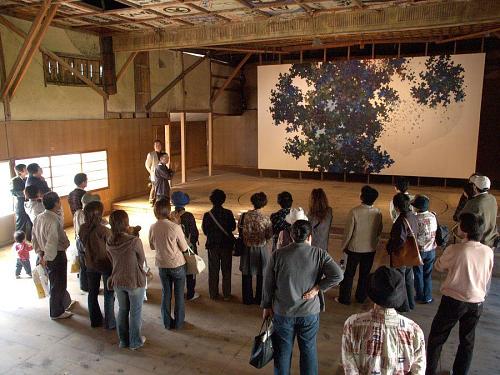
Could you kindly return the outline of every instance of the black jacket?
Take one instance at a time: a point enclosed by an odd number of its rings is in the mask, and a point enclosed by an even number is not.
[[[155,170],[155,191],[157,196],[165,196],[170,197],[170,185],[169,180],[171,180],[173,176],[174,172],[169,168],[165,165],[159,163]]]
[[[14,177],[11,181],[11,187],[12,185],[11,191],[12,195],[16,198],[17,202],[16,203],[16,211],[19,212],[24,212],[24,207],[25,197],[24,193],[25,185],[25,179],[20,178],[22,177],[16,176],[18,177]]]
[[[203,233],[207,236],[206,247],[208,249],[223,248],[232,248],[234,244],[234,237],[232,234],[236,227],[236,223],[232,211],[229,210],[222,207],[213,207],[211,212],[229,236],[225,235],[213,220],[208,212],[203,215],[202,226]]]
[[[25,186],[26,187],[33,185],[37,186],[42,194],[44,194],[51,191],[46,181],[43,179],[31,175],[27,178]]]
[[[418,231],[418,225],[416,216],[412,211],[405,213],[400,213],[393,225],[391,229],[390,236],[386,248],[389,254],[402,248],[407,238],[411,237],[411,233],[404,219],[406,218],[414,234],[417,235]]]

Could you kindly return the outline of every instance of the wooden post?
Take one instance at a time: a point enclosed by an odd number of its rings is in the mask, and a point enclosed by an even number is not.
[[[322,182],[324,179],[324,173],[322,170],[320,173],[320,178]]]
[[[420,177],[417,177],[417,186],[420,187]]]
[[[457,48],[457,41],[454,41],[454,49],[453,54],[456,54]]]
[[[282,171],[278,170],[278,178],[281,178],[281,172]]]
[[[326,62],[327,60],[327,50],[325,47],[323,50],[323,62]]]
[[[481,53],[485,52],[484,51],[484,45],[485,39],[486,38],[482,37],[481,42]]]
[[[444,178],[444,186],[446,189],[447,185],[447,180],[448,179]]]
[[[375,57],[375,45],[376,44],[372,43],[372,59],[376,58]]]
[[[425,56],[429,55],[428,54],[428,42],[426,42],[425,45]]]
[[[343,182],[346,182],[347,180],[347,176],[345,171],[344,170],[343,178]]]
[[[211,111],[208,115],[207,128],[207,135],[208,139],[207,150],[208,156],[207,154],[208,170],[208,176],[212,176],[213,172],[213,115]]]
[[[262,178],[263,176],[262,170],[259,169],[259,177]]]
[[[4,56],[2,40],[0,34],[0,85],[5,85],[6,77],[5,59]],[[8,96],[3,99],[4,113],[5,117],[5,121],[10,121],[11,117],[10,106],[10,101]]]
[[[302,180],[302,171],[299,171],[299,179]]]
[[[368,172],[367,177],[367,183],[369,186],[370,182],[370,175]]]
[[[401,43],[398,43],[398,59],[400,57],[401,51]]]
[[[350,60],[350,46],[348,46],[347,55],[347,60]]]
[[[300,62],[302,65],[303,61],[303,50],[300,50]]]
[[[181,183],[185,183],[187,181],[186,176],[186,123],[186,113],[182,111],[180,118],[181,146]]]

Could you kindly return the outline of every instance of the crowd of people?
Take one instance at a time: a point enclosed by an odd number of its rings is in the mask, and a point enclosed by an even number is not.
[[[325,291],[339,284],[338,304],[350,304],[355,272],[360,267],[354,301],[363,304],[368,298],[375,304],[370,311],[349,317],[345,322],[342,338],[342,363],[346,374],[435,374],[442,347],[454,325],[460,323],[460,343],[453,368],[453,374],[468,374],[474,346],[474,331],[481,314],[492,274],[493,252],[498,236],[496,225],[497,205],[495,197],[488,193],[491,181],[485,176],[474,174],[469,179],[455,217],[458,222],[456,235],[463,239],[447,246],[442,255],[436,260],[437,238],[441,227],[435,214],[429,210],[430,200],[426,195],[410,195],[408,181],[402,177],[397,180],[389,211],[393,222],[386,248],[391,263],[371,272],[383,229],[382,211],[374,206],[379,194],[371,185],[363,186],[360,193],[360,204],[351,209],[347,217],[341,249],[346,255],[345,269],[339,266],[328,252],[329,236],[333,219],[333,211],[322,188],[311,191],[308,211],[294,206],[292,194],[285,191],[277,195],[278,211],[268,216],[262,211],[269,201],[264,191],[253,194],[250,199],[253,209],[237,217],[224,206],[226,195],[220,188],[211,192],[209,199],[213,206],[203,217],[201,225],[208,257],[208,290],[210,299],[219,300],[221,283],[223,301],[233,300],[231,285],[233,256],[240,256],[242,303],[262,306],[264,319],[273,319],[274,374],[289,374],[294,340],[298,341],[300,352],[300,374],[318,374],[316,339],[320,313],[325,307]],[[76,188],[67,197],[73,217],[80,268],[80,288],[88,294],[89,325],[117,331],[120,348],[140,349],[147,340],[141,333],[143,303],[149,273],[139,227],[131,227],[126,211],[116,210],[109,215],[109,223],[103,218],[104,208],[98,196],[86,191],[87,175],[80,173],[74,177]],[[185,318],[185,300],[197,300],[196,276],[187,274],[184,254],[190,250],[197,253],[199,233],[194,216],[185,209],[190,202],[189,196],[180,190],[171,194],[169,181],[173,175],[168,155],[161,151],[161,143],[157,141],[146,163],[153,187],[150,198],[157,221],[149,227],[148,242],[154,253],[162,288],[161,315],[165,329],[182,329]],[[48,188],[38,164],[16,165],[17,177],[13,179],[12,194],[17,198],[15,243],[13,248],[17,251],[16,278],[23,268],[31,276],[29,253],[32,247],[38,256],[37,263],[46,267],[50,283],[50,317],[55,320],[71,317],[72,300],[67,290],[67,251],[70,242],[63,228],[64,221],[59,196]],[[416,307],[415,303],[428,304],[433,302],[432,270],[447,273],[441,288],[442,298],[426,343],[422,331],[417,323],[402,315]],[[393,258],[410,242],[415,241],[422,262],[418,265],[393,266]],[[97,300],[102,279],[104,286],[104,315]],[[115,298],[118,302],[118,314],[115,319]]]

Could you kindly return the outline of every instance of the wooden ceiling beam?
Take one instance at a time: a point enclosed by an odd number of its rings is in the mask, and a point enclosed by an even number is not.
[[[244,5],[246,8],[250,9],[255,12],[259,14],[267,17],[271,17],[271,15],[257,8],[256,8],[255,4],[251,3],[247,0],[237,0],[240,4]]]
[[[244,65],[252,55],[252,53],[248,53],[237,66],[226,80],[222,86],[219,90],[215,92],[211,100],[211,105],[213,105],[226,89],[242,68]]]
[[[145,107],[148,111],[166,94],[173,88],[194,69],[207,59],[207,55],[203,56],[205,57],[200,58],[183,71],[175,78],[163,89],[148,103],[147,103]]]
[[[28,55],[33,42],[35,39],[42,24],[44,18],[47,12],[50,5],[51,0],[45,0],[42,5],[41,11],[38,14],[31,25],[30,29],[28,33],[25,37],[22,45],[15,62],[5,82],[4,86],[2,90],[2,98],[6,98],[9,93],[11,88],[13,85],[16,78],[22,67],[25,60]]]
[[[352,1],[357,7],[361,9],[362,8],[364,8],[364,5],[362,1],[360,0],[352,0]]]
[[[109,98],[108,94],[86,77],[81,74],[78,70],[72,67],[63,59],[51,51],[39,45],[39,51],[44,54],[48,56],[59,63],[62,67],[68,70],[85,83],[91,88],[104,98],[107,99]],[[0,23],[5,26],[13,32],[23,38],[27,38],[28,35],[22,30],[0,15]]]
[[[34,40],[31,46],[27,56],[20,71],[15,80],[10,91],[10,98],[14,97],[16,91],[23,79],[31,63],[35,53],[38,51],[42,41],[47,32],[52,21],[60,5],[56,3],[56,4],[51,5],[41,26],[39,31]]]
[[[116,82],[118,82],[122,76],[123,76],[126,71],[128,67],[134,59],[137,56],[138,52],[132,52],[130,54],[125,62],[116,76]]]
[[[500,27],[499,27],[479,32],[471,33],[454,37],[445,39],[438,40],[437,39],[436,44],[441,44],[450,42],[455,41],[463,40],[467,39],[471,39],[483,36],[490,34],[493,34],[500,31]]]
[[[198,48],[201,49],[219,51],[224,51],[229,53],[233,52],[240,53],[255,53],[280,54],[287,54],[290,52],[280,51],[282,50],[264,49],[258,49],[239,47],[213,47],[209,46],[205,47],[204,48],[203,46]]]
[[[249,22],[208,25],[185,28],[178,32],[165,32],[160,34],[153,32],[144,32],[131,34],[123,33],[113,36],[115,52],[129,52],[141,50],[198,48],[202,46],[220,46],[236,44],[256,44],[275,43],[281,41],[299,41],[317,39],[353,37],[357,39],[362,35],[367,39],[378,38],[382,35],[391,33],[399,35],[410,34],[415,35],[415,29],[431,35],[435,30],[442,35],[442,30],[465,26],[498,27],[500,16],[500,0],[474,0],[468,1],[450,0],[446,2],[418,2],[410,7],[391,7],[381,8],[376,11],[366,8],[344,12],[317,14],[312,18],[301,17],[292,19],[264,20]]]

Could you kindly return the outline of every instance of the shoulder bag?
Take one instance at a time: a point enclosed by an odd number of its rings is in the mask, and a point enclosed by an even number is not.
[[[447,226],[445,225],[440,225],[436,213],[432,212],[436,218],[437,226],[437,228],[435,238],[436,244],[439,246],[446,247],[447,244],[449,240],[450,232]]]
[[[391,256],[391,266],[396,268],[401,267],[405,267],[418,266],[423,265],[415,235],[409,223],[405,217],[404,219],[407,227],[411,235],[407,237],[401,249],[392,253]]]
[[[274,352],[271,338],[273,331],[272,318],[268,318],[263,321],[260,331],[259,335],[255,336],[252,350],[249,363],[254,367],[258,369],[262,368],[273,359]],[[266,328],[263,330],[264,326]]]
[[[187,251],[183,253],[185,261],[186,261],[186,274],[191,275],[196,275],[201,273],[206,267],[206,265],[204,261],[199,255],[195,254],[193,250],[189,247]]]

